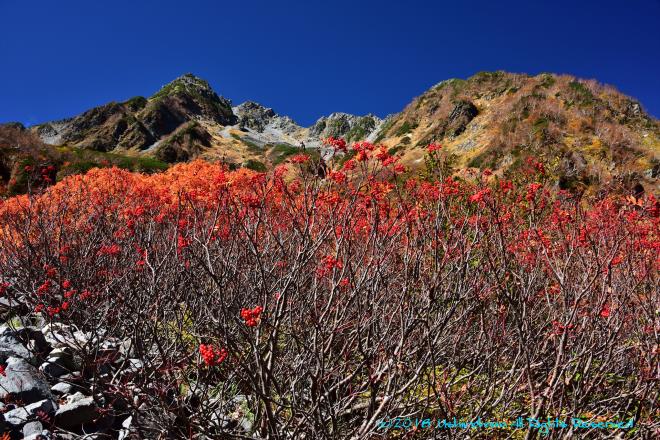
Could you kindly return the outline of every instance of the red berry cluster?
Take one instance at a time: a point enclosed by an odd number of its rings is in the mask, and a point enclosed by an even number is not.
[[[206,365],[211,366],[216,366],[222,363],[226,358],[228,354],[226,348],[216,349],[213,345],[209,344],[200,344],[199,350],[203,360]]]
[[[41,296],[47,293],[50,289],[52,285],[51,281],[50,280],[46,280],[38,287],[37,291],[37,295]]]
[[[607,318],[610,316],[611,312],[611,308],[609,304],[605,304],[600,311],[600,313],[599,313],[602,318]]]
[[[333,147],[335,151],[341,151],[346,152],[347,150],[347,145],[345,139],[330,137],[326,139],[325,138],[324,143]]]
[[[43,181],[47,183],[52,183],[53,181],[51,177],[50,177],[56,170],[55,166],[51,165],[49,165],[49,166],[41,168],[41,176]]]
[[[257,326],[260,320],[260,316],[264,308],[260,306],[256,306],[256,307],[252,309],[244,308],[241,311],[241,316],[245,322],[246,326],[252,327]]]
[[[293,163],[297,164],[301,164],[306,162],[309,161],[309,156],[304,154],[299,154],[294,156],[289,160]]]

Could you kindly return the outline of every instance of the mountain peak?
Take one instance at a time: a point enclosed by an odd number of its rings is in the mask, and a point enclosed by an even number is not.
[[[179,113],[185,115],[176,122],[181,123],[191,118],[212,120],[224,125],[234,123],[236,119],[231,109],[231,101],[217,94],[206,80],[200,78],[190,73],[186,73],[165,85],[149,99],[150,104],[149,109],[159,109],[163,110],[163,106],[168,108],[166,114]]]
[[[265,107],[265,106],[254,101],[245,101],[239,105],[234,109],[237,114],[241,113],[253,112],[257,112],[265,116],[270,117],[274,117],[276,114],[272,108]]]
[[[150,99],[156,99],[181,93],[186,93],[194,96],[203,95],[216,95],[209,83],[205,80],[191,73],[187,73],[178,77],[172,81],[166,84],[155,94]]]

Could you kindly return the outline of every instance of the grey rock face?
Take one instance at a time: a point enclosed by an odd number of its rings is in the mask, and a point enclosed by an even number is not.
[[[632,118],[641,116],[643,113],[641,106],[638,102],[630,100],[627,104],[626,108],[625,109],[626,116]]]
[[[321,148],[323,139],[331,136],[344,138],[348,142],[353,142],[370,139],[382,124],[384,122],[374,115],[358,116],[345,113],[336,113],[320,118],[315,124],[308,128],[304,128],[295,123],[291,118],[279,115],[271,109],[254,102],[248,101],[232,109],[239,119],[239,129],[250,132],[243,138],[256,145],[263,146],[282,144],[300,146],[304,143],[308,148]]]
[[[645,169],[644,175],[649,179],[654,179],[659,177],[660,175],[660,163],[658,163],[653,166],[653,167],[646,170]]]
[[[46,143],[56,145],[62,143],[63,139],[67,132],[69,120],[65,120],[61,121],[55,121],[48,123],[42,124],[35,127],[36,134]]]
[[[137,355],[137,351],[135,346],[130,339],[127,339],[117,344],[117,348],[118,348],[120,354],[124,357],[134,357]]]
[[[74,369],[75,367],[72,352],[67,346],[66,348],[56,348],[49,352],[49,357],[52,358],[59,359],[62,363],[66,364],[68,368]]]
[[[577,152],[571,152],[564,155],[560,164],[560,173],[567,177],[574,178],[580,175],[585,169],[587,165],[587,161],[581,153]]]
[[[47,352],[51,350],[51,348],[40,329],[33,327],[24,327],[15,331],[15,335],[22,341],[27,342],[28,348],[29,349],[34,352],[43,353]]]
[[[118,436],[118,440],[125,440],[129,438],[131,431],[132,420],[133,418],[134,417],[130,416],[122,422],[122,428],[119,432]]]
[[[373,115],[359,116],[343,113],[333,113],[330,115],[319,119],[310,129],[310,135],[321,139],[329,137],[340,137],[344,138],[349,142],[357,141],[367,139],[381,123],[381,119]]]
[[[11,357],[7,359],[6,376],[0,376],[0,399],[4,399],[10,394],[14,395],[25,403],[31,403],[45,399],[52,399],[52,395],[49,387],[43,375],[36,368],[31,365],[24,359],[20,358]]]
[[[235,429],[239,427],[247,433],[251,432],[253,428],[253,422],[246,416],[244,408],[248,401],[244,395],[238,395],[226,402],[215,399],[211,400],[210,405],[218,405],[211,415],[210,420],[211,425],[220,429]]]
[[[73,390],[73,386],[71,384],[63,382],[60,382],[56,384],[51,388],[52,393],[56,395],[60,395],[69,394]]]
[[[477,147],[477,143],[475,139],[469,139],[464,142],[458,145],[457,148],[462,151],[470,151]]]
[[[64,362],[61,358],[51,357],[38,368],[45,374],[50,377],[58,377],[62,376],[71,372],[70,368],[67,367]]]
[[[144,367],[143,363],[140,359],[132,358],[127,360],[122,371],[128,374],[136,373],[140,371]]]
[[[37,421],[32,421],[25,424],[22,431],[24,440],[27,439],[32,439],[36,440],[43,432],[43,426],[41,422]]]
[[[68,326],[62,325],[58,325],[55,323],[51,323],[53,324],[48,324],[41,330],[46,340],[49,345],[55,348],[59,348],[66,347],[68,342],[72,340],[71,332]]]
[[[457,136],[464,132],[469,122],[478,115],[478,110],[472,102],[468,101],[458,101],[449,116],[445,132],[451,136]]]
[[[3,361],[11,357],[15,357],[25,359],[31,359],[32,355],[22,343],[18,340],[13,332],[7,327],[4,332],[0,336],[0,361]]]
[[[55,415],[55,421],[56,425],[65,428],[73,427],[92,421],[97,415],[97,407],[94,401],[93,397],[87,397],[79,392],[73,395],[68,397],[65,405],[60,406]]]
[[[237,106],[234,110],[238,117],[240,126],[252,129],[258,132],[263,132],[265,127],[276,115],[272,108],[267,108],[259,104],[252,101],[248,101]]]
[[[51,323],[44,326],[45,327],[41,330],[47,343],[55,349],[65,349],[74,344],[83,345],[96,342],[103,339],[103,335],[94,336],[88,333],[78,330],[73,327],[58,323]]]
[[[57,408],[57,404],[53,401],[49,399],[46,399],[35,403],[9,411],[5,415],[6,422],[15,426],[20,426],[26,423],[42,412],[43,413],[50,415],[54,413]]]
[[[247,101],[233,108],[234,112],[238,118],[239,127],[243,129],[250,129],[258,133],[262,133],[269,130],[273,130],[280,131],[285,134],[291,134],[301,129],[290,117],[278,115],[272,108],[268,108],[262,105],[252,101]]]

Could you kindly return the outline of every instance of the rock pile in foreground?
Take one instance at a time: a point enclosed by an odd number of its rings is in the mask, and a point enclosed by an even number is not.
[[[142,359],[137,359],[135,347],[127,340],[123,341],[103,334],[90,334],[64,324],[38,322],[34,325],[24,326],[16,325],[13,319],[12,324],[0,324],[0,438],[6,434],[11,439],[127,439],[150,438],[149,434],[163,430],[145,413],[156,410],[139,397],[145,393],[133,380],[147,371]],[[191,412],[202,406],[207,409],[206,422],[209,433],[230,429],[241,431],[247,436],[253,429],[252,423],[241,410],[247,403],[246,396],[238,394],[228,401],[211,396],[201,396],[189,391],[180,396],[191,403]],[[84,365],[79,355],[89,351],[95,365]],[[119,392],[109,395],[94,384],[102,383]],[[174,420],[178,416],[165,410],[163,417]],[[196,439],[216,438],[213,433],[211,437],[199,436]]]
[[[69,344],[84,344],[90,336],[80,332],[71,331],[63,326],[46,325],[42,328],[32,327],[14,328],[3,324],[0,328],[0,364],[5,368],[0,377],[0,433],[9,435],[12,439],[36,439],[113,438],[126,439],[130,437],[131,417],[127,412],[124,416],[117,416],[122,412],[85,386],[79,361],[72,354]],[[139,368],[139,361],[127,358],[119,342],[109,341],[103,345],[113,356],[107,356],[108,364],[106,369],[108,374],[120,374],[125,368]]]

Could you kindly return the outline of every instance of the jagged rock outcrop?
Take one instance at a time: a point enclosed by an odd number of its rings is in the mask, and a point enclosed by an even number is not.
[[[328,137],[343,137],[349,142],[365,140],[382,124],[382,120],[373,115],[359,116],[343,113],[334,113],[328,116],[321,117],[315,124],[307,128],[299,126],[290,117],[278,115],[273,109],[251,101],[246,101],[233,109],[238,118],[238,127],[243,133],[240,137],[249,144],[266,148],[275,145],[282,145],[296,147],[322,148],[322,140]]]
[[[251,101],[247,101],[233,108],[233,110],[238,119],[239,128],[244,130],[249,129],[255,132],[259,133],[279,131],[286,135],[290,135],[299,131],[303,128],[297,124],[290,117],[277,114],[272,108],[268,108],[258,103]]]
[[[448,118],[445,133],[451,136],[457,136],[464,132],[469,122],[477,116],[478,110],[476,106],[471,102],[467,100],[457,102]]]
[[[33,403],[45,399],[52,399],[52,395],[44,375],[26,360],[22,358],[10,357],[6,361],[5,375],[0,375],[0,400],[4,401],[7,397],[12,396],[27,404]]]
[[[368,138],[382,121],[381,119],[373,115],[359,116],[343,113],[332,113],[330,116],[320,118],[310,129],[309,135],[321,139],[332,136],[337,138],[341,137],[350,142],[362,140]]]
[[[0,127],[6,127],[16,129],[21,131],[25,131],[26,127],[20,122],[6,122],[4,123],[0,123]]]
[[[267,108],[259,104],[252,101],[248,101],[241,104],[234,109],[234,111],[239,120],[239,126],[242,128],[248,128],[259,132],[263,132],[266,126],[270,123],[272,119],[276,117],[276,114],[272,108]]]
[[[129,139],[133,138],[135,143],[130,146],[140,148],[149,143],[154,137],[149,133],[145,133],[139,140],[135,139],[135,132],[141,131],[140,122],[125,104],[115,103],[114,102],[90,110],[77,117],[67,121],[62,121],[58,124],[48,124],[44,127],[38,127],[37,132],[41,135],[45,135],[42,139],[58,137],[60,143],[71,144],[84,148],[102,151],[110,151],[125,143]]]
[[[208,82],[189,73],[178,78],[166,85],[158,92],[150,98],[145,108],[148,112],[149,105],[160,102],[165,102],[168,106],[189,116],[193,115],[201,118],[214,121],[222,125],[234,124],[238,121],[232,110],[231,101],[218,95],[210,86]]]

